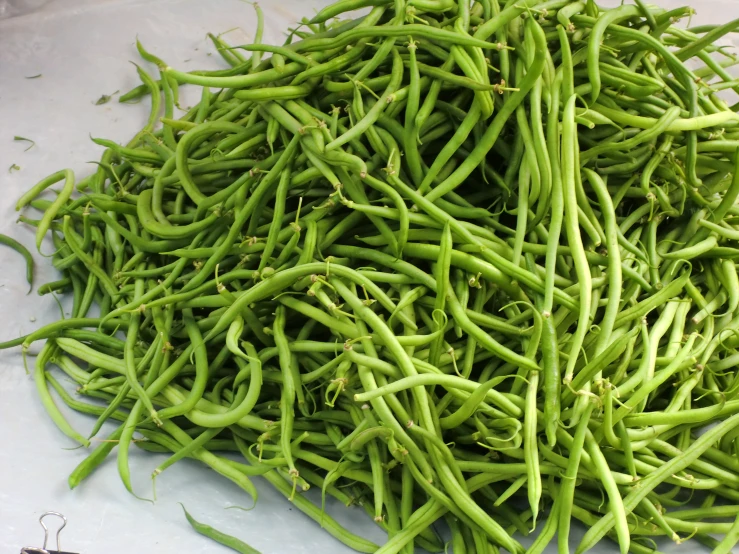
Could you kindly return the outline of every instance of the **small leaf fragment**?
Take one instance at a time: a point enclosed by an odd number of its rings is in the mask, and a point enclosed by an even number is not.
[[[111,100],[113,95],[117,94],[119,91],[117,90],[109,95],[105,94],[101,95],[101,96],[96,102],[95,100],[95,105],[102,105],[107,103]]]
[[[17,142],[27,142],[31,143],[24,151],[24,152],[29,150],[35,146],[36,142],[31,139],[19,136],[14,136],[13,140]]]

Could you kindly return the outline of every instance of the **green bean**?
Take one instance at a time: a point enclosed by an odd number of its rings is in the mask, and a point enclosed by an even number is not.
[[[570,526],[570,521],[573,505],[573,496],[575,491],[576,479],[581,458],[585,438],[588,431],[587,427],[591,412],[593,408],[593,403],[588,403],[582,416],[577,426],[572,447],[570,451],[571,453],[560,489],[558,496],[561,502],[560,507],[558,529],[558,542],[560,551],[569,551],[568,542]]]
[[[45,212],[37,228],[36,237],[36,246],[40,253],[40,246],[44,236],[49,229],[58,212],[70,197],[74,189],[74,176],[72,170],[63,170],[49,176],[38,183],[19,199],[16,205],[16,210],[19,210],[28,204],[48,187],[64,179],[65,183],[63,188],[49,208]]]
[[[390,3],[390,0],[342,0],[324,8],[315,15],[309,22],[311,24],[323,23],[345,12],[372,6],[381,6]]]
[[[539,465],[539,456],[537,444],[537,423],[536,398],[539,382],[539,372],[530,372],[528,389],[526,395],[526,410],[524,418],[524,455],[527,467],[527,472],[525,477],[528,493],[528,500],[532,513],[533,525],[535,528],[539,505],[542,493],[541,476]]]
[[[716,247],[718,242],[716,237],[708,237],[702,241],[691,246],[669,252],[662,255],[666,259],[672,259],[689,260],[700,256],[710,251]]]
[[[621,8],[607,11],[604,16],[598,18],[597,22],[593,27],[592,31],[588,39],[588,70],[590,83],[593,88],[592,90],[591,103],[595,103],[600,92],[601,82],[598,59],[600,52],[600,44],[607,27],[610,25],[639,14],[639,8],[636,6],[622,6]]]
[[[253,6],[255,10],[257,18],[256,29],[254,37],[254,42],[257,44],[261,43],[263,35],[264,25],[264,13],[256,2]],[[258,66],[261,58],[261,53],[258,51],[253,51],[251,59],[251,67],[250,72],[254,72]]]
[[[295,382],[294,368],[291,356],[288,349],[287,340],[284,336],[285,314],[285,308],[281,305],[277,310],[273,331],[280,354],[280,365],[284,384],[281,402],[282,407],[281,428],[281,443],[282,453],[287,461],[290,472],[294,482],[298,474],[292,459],[292,451],[290,443],[294,416],[294,405],[296,397],[296,388],[299,384]]]
[[[191,410],[198,402],[202,397],[207,384],[208,374],[208,366],[207,355],[205,351],[203,338],[195,322],[192,311],[188,309],[183,309],[183,316],[184,322],[195,359],[195,379],[187,399],[178,405],[166,408],[158,412],[158,418],[162,420],[185,414]]]
[[[297,74],[304,70],[304,65],[301,63],[294,62],[286,65],[282,70],[274,69],[265,70],[243,75],[215,76],[181,72],[169,67],[164,67],[164,72],[167,77],[175,79],[179,83],[185,83],[203,86],[243,88],[267,84],[279,79]]]
[[[453,31],[417,24],[407,24],[402,26],[371,26],[353,29],[334,39],[314,39],[304,51],[319,51],[326,47],[339,48],[358,38],[382,36],[404,36],[417,34],[432,40],[441,40],[451,44],[488,49],[495,48],[494,44],[469,36],[461,35]]]
[[[369,392],[354,395],[354,400],[361,402],[365,402],[384,395],[385,394],[393,393],[410,388],[425,385],[434,385],[438,384],[445,387],[457,388],[461,390],[465,390],[472,393],[476,392],[483,385],[478,385],[450,375],[424,374],[397,380],[393,383]],[[519,415],[522,413],[520,408],[504,397],[494,391],[488,391],[486,396],[502,405],[511,414]]]
[[[739,519],[739,515],[737,517],[729,530],[724,537],[713,549],[713,553],[718,554],[728,554],[731,550],[739,541]]]
[[[672,132],[698,130],[730,123],[736,120],[734,116],[733,112],[718,112],[718,113],[688,118],[677,119],[667,126],[665,132]],[[611,119],[616,123],[644,129],[649,129],[656,125],[658,120],[651,118],[631,115],[621,111],[603,106],[599,104],[595,104],[591,109]]]
[[[54,351],[55,347],[53,341],[48,341],[44,346],[37,358],[35,363],[34,380],[36,388],[45,409],[58,428],[67,436],[85,447],[89,446],[90,442],[74,430],[66,420],[55,404],[49,392],[46,382],[46,378],[45,367]]]
[[[217,530],[208,525],[199,522],[190,515],[181,503],[183,511],[188,522],[195,531],[229,548],[242,554],[259,554],[259,551],[240,540]]]
[[[592,299],[592,278],[585,254],[581,237],[578,231],[577,202],[575,187],[576,178],[574,174],[578,166],[576,146],[573,142],[575,135],[574,122],[575,96],[569,98],[566,104],[563,126],[562,166],[565,222],[568,239],[571,245],[574,263],[579,282],[580,294],[579,298],[580,306],[578,325],[569,349],[569,357],[564,378],[566,385],[572,381],[579,351],[590,323],[590,311]]]
[[[621,494],[611,474],[607,461],[590,432],[586,431],[586,447],[606,490],[609,500],[610,511],[613,515],[616,523],[616,531],[618,536],[619,544],[622,554],[627,554],[630,544],[630,537],[626,513],[623,504]]]
[[[107,439],[96,446],[92,453],[75,468],[68,478],[68,482],[70,489],[76,488],[107,456],[115,446],[120,438],[123,429],[123,425],[121,425],[107,437]]]
[[[32,256],[28,250],[21,244],[14,239],[4,234],[0,234],[0,244],[3,244],[11,248],[23,256],[26,263],[26,278],[29,284],[29,294],[32,289],[33,285],[34,264]]]

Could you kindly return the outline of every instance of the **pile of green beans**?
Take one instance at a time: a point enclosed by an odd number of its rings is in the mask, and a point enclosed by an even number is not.
[[[17,207],[41,210],[41,219],[22,216],[62,276],[38,292],[72,292],[72,315],[0,346],[28,348],[45,338],[33,371],[40,398],[59,430],[87,448],[107,421],[118,425],[68,479],[74,488],[115,450],[122,482],[130,492],[129,446],[170,454],[154,476],[186,456],[206,464],[257,500],[252,478],[260,475],[338,540],[360,552],[411,554],[417,546],[430,552],[539,554],[556,537],[559,553],[568,553],[572,520],[588,527],[574,552],[582,554],[605,537],[636,554],[656,551],[655,538],[702,542],[718,554],[730,552],[739,539],[739,225],[739,105],[729,106],[723,94],[739,93],[739,81],[728,72],[739,60],[715,41],[739,28],[739,21],[688,29],[678,24],[692,9],[661,10],[641,2],[604,10],[591,0],[341,0],[291,30],[285,45],[227,45],[221,37],[210,36],[229,68],[181,73],[138,45],[158,74],[137,70],[143,83],[120,100],[151,99],[151,114],[144,128],[126,145],[94,138],[105,150],[94,174],[78,182],[70,169],[45,178],[20,199]],[[344,528],[301,493],[311,486],[343,503],[361,506],[389,537],[380,547]],[[58,401],[98,419],[84,436],[70,426],[57,406]],[[181,85],[200,86],[200,102],[176,119]],[[82,400],[61,387],[52,364],[77,383]],[[196,521],[197,529],[229,545],[229,538]],[[519,541],[535,528],[536,538],[527,549]],[[356,8],[368,8],[355,20],[340,17]],[[41,193],[60,182],[61,188],[47,200]]]

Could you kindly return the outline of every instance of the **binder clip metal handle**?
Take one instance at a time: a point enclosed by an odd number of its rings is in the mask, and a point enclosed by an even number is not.
[[[52,511],[49,511],[42,514],[39,518],[39,522],[44,530],[44,541],[42,547],[23,547],[20,554],[75,554],[61,551],[60,540],[60,536],[61,532],[67,523],[66,517],[60,513]],[[48,516],[56,516],[62,520],[62,525],[56,530],[56,550],[51,550],[47,549],[49,531],[43,520]]]

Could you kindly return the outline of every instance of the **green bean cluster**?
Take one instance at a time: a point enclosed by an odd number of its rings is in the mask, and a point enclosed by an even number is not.
[[[142,84],[120,100],[152,99],[149,121],[127,145],[94,138],[105,150],[94,174],[78,182],[68,169],[40,181],[17,204],[41,210],[41,219],[20,218],[37,228],[36,247],[50,235],[60,280],[40,287],[39,293],[73,292],[72,316],[0,346],[9,348],[45,339],[33,372],[41,401],[61,431],[86,448],[108,420],[119,425],[68,478],[74,488],[115,450],[122,482],[130,492],[129,446],[171,454],[153,476],[185,457],[195,458],[257,499],[252,477],[260,475],[333,536],[357,551],[383,554],[446,551],[438,526],[449,528],[453,553],[541,553],[556,535],[560,553],[568,553],[571,521],[582,521],[588,529],[575,551],[580,554],[608,536],[625,553],[647,554],[657,549],[652,537],[701,541],[718,554],[730,552],[739,539],[739,228],[739,105],[729,106],[720,91],[739,92],[739,82],[727,71],[739,61],[715,41],[739,28],[739,21],[689,29],[677,25],[693,11],[631,4],[604,10],[591,0],[341,0],[291,30],[283,46],[261,45],[261,11],[256,44],[233,46],[210,34],[228,69],[178,72],[138,44],[142,57],[159,68],[156,76],[138,68]],[[360,505],[389,536],[382,547],[350,532],[301,494],[311,486],[347,505]],[[83,436],[65,421],[52,392],[71,408],[98,417],[91,432]],[[177,120],[180,85],[200,86],[201,100]],[[46,368],[56,364],[94,403],[70,395]],[[245,553],[249,547],[191,519],[196,529]],[[527,550],[518,541],[534,529],[539,535]],[[368,9],[357,19],[335,19],[359,7]],[[49,201],[40,195],[58,182],[62,186]]]

